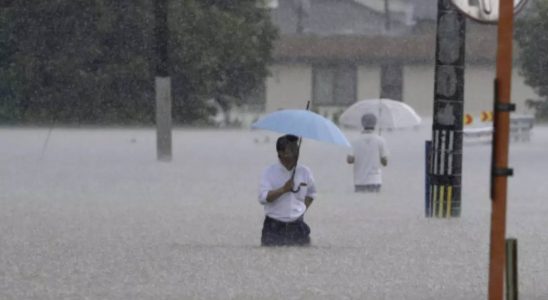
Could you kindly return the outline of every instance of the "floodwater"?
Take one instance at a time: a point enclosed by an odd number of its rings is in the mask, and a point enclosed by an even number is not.
[[[265,166],[276,160],[274,145],[276,134],[251,130],[176,129],[173,134],[173,162],[156,162],[155,129],[54,129],[46,144],[48,129],[0,128],[0,299],[389,299],[487,299],[490,216],[489,181],[490,145],[464,145],[462,217],[452,219],[430,219],[424,217],[424,140],[429,138],[429,127],[420,130],[383,133],[390,148],[389,166],[385,168],[383,191],[377,195],[353,194],[351,167],[345,163],[347,149],[308,140],[303,143],[301,162],[312,168],[320,193],[305,217],[312,230],[312,246],[304,248],[263,248],[259,246],[263,212],[257,198],[259,176]],[[518,238],[520,299],[548,299],[548,264],[544,256],[548,251],[548,206],[546,177],[548,168],[548,127],[536,125],[530,142],[510,144],[510,163],[515,175],[509,179],[508,198],[507,236]],[[349,138],[354,138],[358,132],[347,132]]]

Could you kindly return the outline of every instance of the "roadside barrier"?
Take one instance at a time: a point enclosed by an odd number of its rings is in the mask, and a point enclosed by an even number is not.
[[[486,123],[492,121],[492,115],[488,112],[482,112],[481,120],[486,124],[482,126],[476,126],[472,127],[466,126],[463,129],[463,142],[467,144],[482,144],[491,143],[492,139],[493,129],[492,123]],[[520,115],[510,114],[510,139],[514,142],[529,142],[532,134],[532,129],[534,126],[534,116],[530,115]],[[466,123],[467,119],[472,119],[469,117],[464,120],[465,125],[469,125],[473,122]]]
[[[531,133],[534,123],[534,116],[530,115],[510,115],[510,136],[513,141],[522,141],[526,142],[530,141]]]

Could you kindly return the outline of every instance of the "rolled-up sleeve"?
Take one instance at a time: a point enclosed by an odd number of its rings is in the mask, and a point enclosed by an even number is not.
[[[317,192],[314,178],[310,170],[308,169],[307,168],[308,176],[308,180],[307,184],[308,188],[307,187],[307,192],[306,196],[310,197],[314,199],[315,199],[316,195]]]

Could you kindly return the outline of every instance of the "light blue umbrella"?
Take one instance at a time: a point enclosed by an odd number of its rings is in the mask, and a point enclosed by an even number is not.
[[[337,126],[330,120],[320,115],[308,110],[287,109],[277,111],[266,115],[262,117],[250,127],[257,129],[264,129],[285,134],[291,134],[299,137],[297,159],[299,159],[299,155],[302,137],[347,147],[352,147],[347,139]],[[300,184],[296,189],[291,192],[297,193],[300,189]],[[296,168],[294,168],[291,178],[294,179]]]
[[[351,145],[345,136],[337,126],[330,120],[316,113],[307,110],[291,109],[286,109],[270,113],[260,118],[258,121],[250,126],[255,129],[264,129],[285,134],[292,134],[297,136],[348,147],[351,147]]]

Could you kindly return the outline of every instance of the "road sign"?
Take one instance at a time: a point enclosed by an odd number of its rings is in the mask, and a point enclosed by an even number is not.
[[[463,119],[465,125],[468,125],[472,123],[473,122],[473,118],[472,115],[468,114],[465,114],[464,119],[464,121]]]
[[[466,0],[450,0],[462,13],[471,18],[477,21],[487,23],[497,23],[499,18],[499,0],[478,0],[474,1]],[[514,14],[520,11],[524,6],[527,0],[513,0],[514,4]]]
[[[483,122],[492,122],[493,120],[493,112],[491,111],[482,111],[480,116],[480,120]]]

